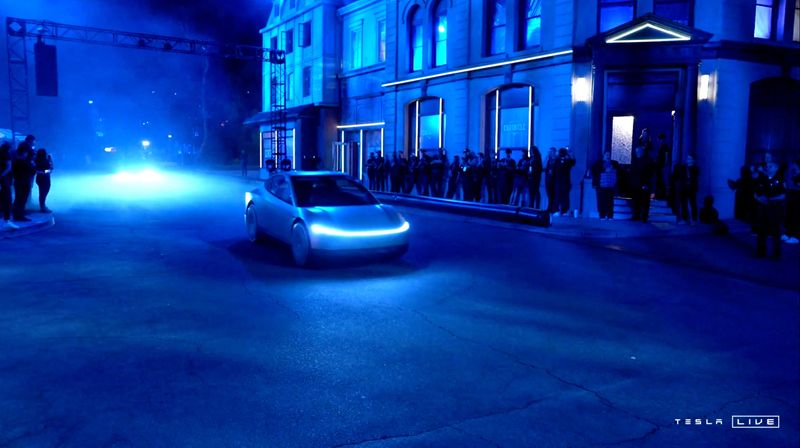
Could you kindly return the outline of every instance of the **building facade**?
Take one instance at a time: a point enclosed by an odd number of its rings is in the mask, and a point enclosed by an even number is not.
[[[733,198],[726,181],[737,177],[741,166],[770,152],[782,162],[800,156],[800,0],[360,0],[285,0],[274,2],[267,26],[262,31],[265,47],[286,50],[287,105],[289,113],[287,145],[297,168],[340,169],[363,179],[368,153],[410,156],[425,151],[458,155],[467,147],[492,159],[509,148],[517,159],[537,146],[545,155],[549,147],[569,147],[577,157],[570,203],[587,216],[597,207],[583,176],[605,150],[625,166],[644,128],[653,140],[662,133],[670,149],[666,170],[693,154],[701,168],[700,195],[715,195],[722,218],[732,216]],[[269,116],[269,66],[265,62],[264,119]],[[266,155],[270,155],[270,126],[264,121],[260,127]]]

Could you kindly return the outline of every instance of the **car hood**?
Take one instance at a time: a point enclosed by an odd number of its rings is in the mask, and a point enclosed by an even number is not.
[[[375,205],[323,207],[311,207],[302,209],[306,221],[315,224],[320,224],[346,230],[368,230],[394,228],[403,224],[403,218],[394,210],[381,204]]]

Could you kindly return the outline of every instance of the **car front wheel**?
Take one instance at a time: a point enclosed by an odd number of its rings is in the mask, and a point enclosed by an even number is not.
[[[248,237],[251,242],[257,242],[263,239],[263,234],[259,227],[256,214],[255,207],[252,203],[247,207],[245,216],[246,226]]]
[[[291,248],[294,261],[297,266],[306,266],[310,263],[312,253],[309,236],[306,227],[303,223],[298,222],[293,225],[291,237]]]

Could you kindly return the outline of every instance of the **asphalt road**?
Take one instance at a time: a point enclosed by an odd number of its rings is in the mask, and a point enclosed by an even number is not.
[[[143,184],[104,176],[62,175],[55,177],[50,207],[56,210],[56,226],[38,234],[0,242],[0,447],[63,446],[73,447],[246,446],[284,447],[527,446],[724,446],[795,447],[800,446],[800,253],[789,250],[781,263],[754,259],[746,242],[707,236],[653,240],[588,241],[552,238],[513,226],[407,209],[413,232],[410,252],[398,262],[305,269],[292,267],[288,249],[272,244],[253,245],[244,238],[243,195],[249,184],[233,177],[170,175]],[[732,415],[780,415],[780,429],[731,429]]]

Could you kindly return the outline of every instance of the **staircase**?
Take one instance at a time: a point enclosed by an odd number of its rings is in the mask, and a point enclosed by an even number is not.
[[[676,217],[665,200],[660,200],[652,199],[650,205],[649,222],[668,222],[672,223],[676,222]],[[614,220],[621,220],[632,219],[633,215],[632,204],[632,199],[623,197],[614,197]]]

